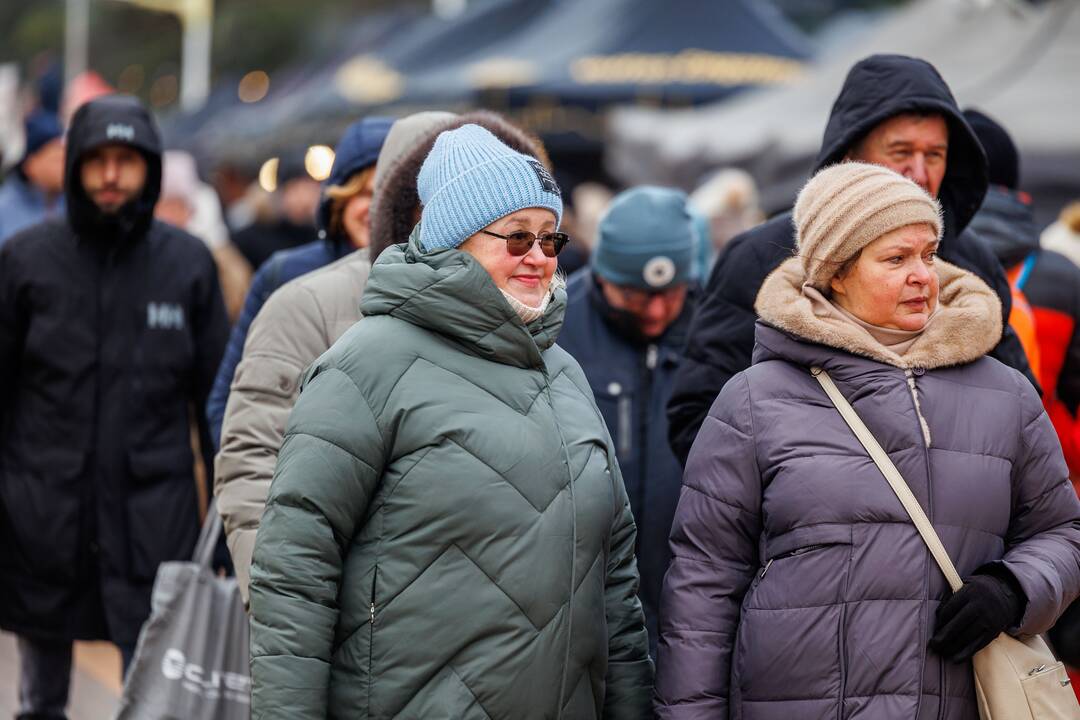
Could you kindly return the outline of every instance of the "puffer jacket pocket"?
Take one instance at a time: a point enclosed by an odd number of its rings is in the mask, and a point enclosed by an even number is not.
[[[743,703],[798,701],[810,704],[821,718],[840,712],[843,703],[845,671],[845,629],[844,602],[852,552],[851,527],[844,525],[822,525],[793,531],[766,542],[766,559],[743,600],[731,669],[731,718],[743,717]]]
[[[168,446],[134,448],[128,451],[128,461],[131,480],[127,502],[129,569],[131,578],[137,581],[152,581],[155,575],[158,565],[166,560],[190,560],[199,529],[197,498],[193,470],[193,453],[188,446],[166,445]]]

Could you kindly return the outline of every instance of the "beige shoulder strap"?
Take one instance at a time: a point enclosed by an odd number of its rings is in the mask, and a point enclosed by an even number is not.
[[[867,451],[901,502],[954,592],[960,589],[963,583],[931,523],[898,470],[859,416],[839,390],[826,371],[814,366],[811,371],[855,435]]]

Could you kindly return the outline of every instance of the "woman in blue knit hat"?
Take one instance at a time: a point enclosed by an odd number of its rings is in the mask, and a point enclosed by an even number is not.
[[[467,125],[439,136],[418,177],[422,216],[408,243],[386,249],[372,269],[361,307],[366,321],[355,326],[310,368],[290,420],[255,548],[251,581],[253,718],[629,719],[651,717],[652,666],[637,588],[634,522],[607,431],[579,365],[555,344],[567,299],[554,271],[566,237],[558,232],[562,203],[559,188],[543,163],[508,148],[479,126]]]

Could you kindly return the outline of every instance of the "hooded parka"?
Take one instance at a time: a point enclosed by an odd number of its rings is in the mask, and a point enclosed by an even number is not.
[[[851,323],[816,316],[801,291],[803,275],[797,258],[786,262],[765,282],[756,306],[760,316],[753,366],[731,379],[715,402],[691,451],[671,538],[674,559],[665,581],[657,685],[657,715],[664,720],[692,718],[899,720],[978,720],[971,663],[948,663],[928,648],[939,604],[950,595],[946,581],[890,486],[811,374],[812,366],[826,370],[895,464],[923,508],[963,578],[977,570],[1012,573],[1023,592],[1025,609],[1012,634],[1044,633],[1080,590],[1080,510],[1053,430],[1034,387],[1016,371],[982,355],[1001,329],[996,295],[972,276],[939,260],[939,314],[901,358]]]
[[[311,368],[289,423],[255,548],[251,585],[253,718],[583,719],[648,717],[652,669],[637,588],[632,515],[607,432],[578,364],[554,343],[562,321],[566,293],[560,290],[542,318],[525,327],[475,258],[459,250],[420,251],[417,231],[407,246],[390,247],[373,267],[361,307],[364,317]]]
[[[944,213],[944,236],[939,250],[942,258],[978,276],[997,293],[1007,318],[1012,301],[1006,277],[994,254],[965,229],[982,202],[988,184],[985,154],[943,79],[932,65],[919,59],[897,55],[874,55],[857,63],[849,73],[831,111],[813,172],[842,161],[851,148],[880,123],[899,114],[914,112],[938,113],[945,118],[949,129],[947,169],[937,197]],[[765,277],[795,252],[795,232],[790,211],[731,239],[715,265],[691,324],[684,362],[679,372],[669,407],[670,443],[683,461],[713,401],[729,378],[750,366],[754,344],[755,300]],[[1018,339],[1009,327],[990,353],[992,357],[1024,372],[1035,382]]]
[[[165,560],[189,559],[200,527],[190,433],[191,409],[204,403],[227,337],[227,320],[212,256],[201,240],[151,218],[160,188],[160,141],[150,113],[132,97],[110,96],[86,104],[75,114],[67,139],[66,188],[67,220],[51,220],[14,236],[0,252],[0,563],[0,626],[23,635],[58,639],[104,639],[131,645],[150,610],[150,591],[158,565]],[[103,216],[80,185],[80,162],[90,149],[117,141],[137,148],[147,160],[147,178],[142,194],[111,216]],[[210,449],[204,421],[199,426],[202,448]]]

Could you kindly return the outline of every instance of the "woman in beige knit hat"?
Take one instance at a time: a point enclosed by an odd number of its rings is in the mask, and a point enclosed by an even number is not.
[[[801,191],[794,211],[798,253],[769,276],[759,293],[754,365],[725,384],[693,446],[671,537],[673,557],[662,594],[656,700],[658,717],[848,718],[977,720],[978,714],[970,658],[1000,633],[1044,633],[1080,591],[1080,504],[1070,486],[1060,448],[1036,391],[1022,375],[985,355],[1002,333],[1000,300],[982,281],[936,257],[942,231],[938,204],[913,182],[879,166],[845,162],[819,172]],[[954,594],[891,488],[810,370],[825,370],[890,457],[928,516],[966,584]]]

